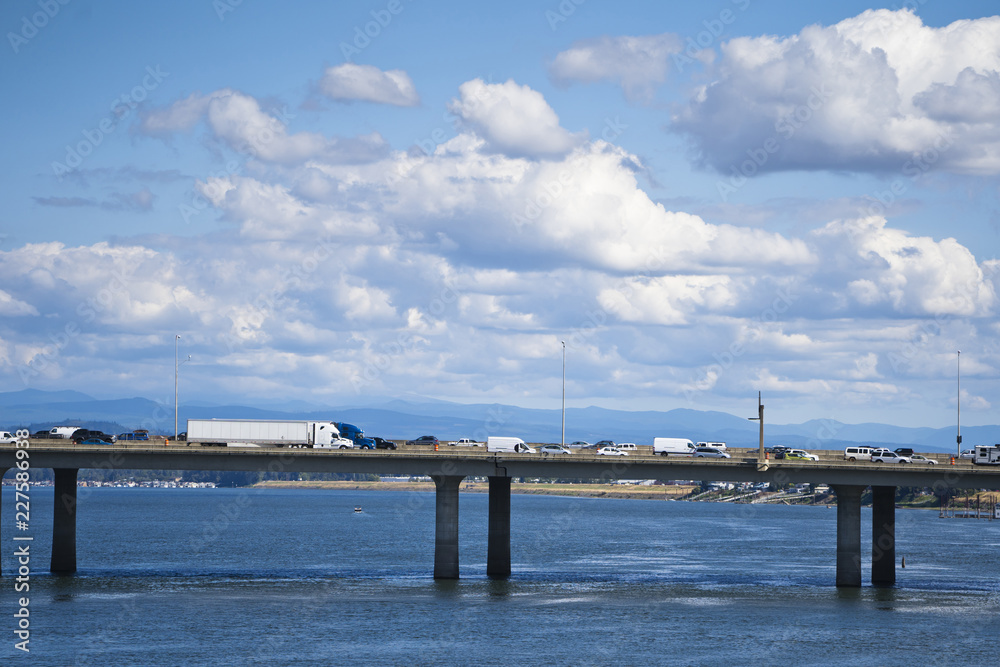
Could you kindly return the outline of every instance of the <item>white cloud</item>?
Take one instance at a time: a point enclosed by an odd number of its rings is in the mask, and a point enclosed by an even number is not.
[[[30,304],[12,297],[8,292],[0,289],[0,315],[7,316],[34,315],[39,314],[35,307]]]
[[[964,173],[1000,173],[1000,125],[995,110],[1000,102],[998,90],[1000,17],[960,21],[941,28],[926,27],[912,11],[870,10],[832,26],[811,26],[790,37],[739,37],[721,45],[721,58],[712,70],[714,79],[697,90],[687,107],[673,117],[674,129],[690,135],[704,163],[726,173],[746,160],[749,153],[768,147],[759,172],[793,169],[905,170],[908,161],[922,155],[936,167]]]
[[[992,283],[986,276],[970,251],[951,237],[939,241],[926,237],[913,237],[900,230],[888,228],[885,218],[867,218],[858,220],[834,221],[813,233],[820,245],[823,262],[836,275],[834,286],[846,284],[846,294],[863,307],[887,307],[896,313],[914,315],[986,316],[995,312],[997,296]]]
[[[311,159],[320,159],[330,162],[352,163],[370,161],[385,154],[387,146],[381,136],[376,133],[352,138],[329,138],[311,132],[289,133],[283,112],[266,113],[255,98],[230,89],[221,89],[206,96],[194,94],[163,109],[144,113],[139,128],[142,133],[165,138],[178,131],[189,130],[204,119],[214,137],[239,154],[269,162],[284,164],[295,164]]]
[[[586,133],[573,134],[560,126],[558,117],[540,93],[525,85],[520,87],[512,79],[502,84],[487,84],[478,78],[464,83],[459,87],[460,97],[449,104],[449,109],[461,119],[467,127],[485,140],[490,150],[513,157],[535,157],[556,158],[562,156],[586,140]]]
[[[341,65],[327,68],[319,84],[320,91],[332,100],[347,101],[358,100],[398,106],[417,106],[421,102],[412,80],[404,70],[393,70],[383,71],[373,66],[345,63]]]
[[[648,99],[656,87],[664,82],[669,68],[671,56],[683,51],[683,44],[678,36],[671,34],[644,36],[605,36],[576,42],[568,49],[559,53],[549,67],[549,75],[556,84],[565,85],[574,82],[590,82],[609,80],[621,86],[628,97]]]

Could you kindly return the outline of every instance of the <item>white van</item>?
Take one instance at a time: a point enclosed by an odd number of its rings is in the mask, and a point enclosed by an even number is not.
[[[696,446],[699,447],[710,447],[724,451],[726,450],[726,442],[698,442]]]
[[[536,453],[536,450],[528,446],[521,438],[511,437],[489,436],[487,443],[487,452],[494,452],[530,453],[531,454]]]
[[[871,460],[872,448],[864,446],[852,446],[845,448],[844,459],[852,461],[861,460]]]
[[[614,446],[621,451],[637,452],[638,449],[636,443],[618,443]]]
[[[73,435],[80,427],[78,426],[59,426],[51,428],[50,433],[50,438],[63,439],[70,439]]]
[[[654,454],[659,454],[665,456],[673,455],[686,456],[690,456],[694,453],[695,445],[691,440],[682,438],[654,438],[653,444]]]

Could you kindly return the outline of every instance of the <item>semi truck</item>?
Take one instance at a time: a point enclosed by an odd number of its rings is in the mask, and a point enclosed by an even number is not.
[[[356,448],[373,450],[377,448],[375,439],[365,437],[363,430],[359,427],[352,424],[341,422],[334,422],[334,426],[338,429],[341,436],[353,442]]]
[[[334,423],[329,421],[287,420],[188,419],[187,424],[187,440],[189,444],[214,445],[222,445],[234,447],[293,447],[346,449],[355,447],[353,442],[340,437],[340,433]]]

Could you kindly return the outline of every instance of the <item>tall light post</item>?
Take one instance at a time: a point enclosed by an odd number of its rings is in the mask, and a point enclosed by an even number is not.
[[[764,465],[765,456],[764,449],[764,407],[761,401],[761,392],[758,392],[758,416],[754,418],[747,418],[750,420],[755,420],[759,421],[759,452],[758,465]]]
[[[566,392],[565,388],[566,374],[566,346],[565,341],[561,341],[563,361],[562,368],[562,416],[561,439],[561,445],[565,447],[565,398]]]
[[[957,352],[957,456],[961,457],[961,446],[962,440],[960,426],[960,398],[961,394],[960,385],[960,349]]]
[[[178,342],[181,337],[180,333],[175,335],[175,403],[174,438],[176,441],[178,432],[178,387],[179,365],[191,359],[190,355],[182,362],[178,362]]]

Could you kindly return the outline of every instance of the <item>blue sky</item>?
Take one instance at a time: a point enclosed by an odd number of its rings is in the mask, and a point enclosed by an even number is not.
[[[752,410],[758,389],[779,422],[822,418],[942,427],[955,419],[957,352],[961,348],[963,424],[996,424],[1000,329],[997,324],[1000,140],[1000,24],[991,2],[807,3],[744,0],[695,3],[514,2],[482,6],[404,0],[361,3],[182,2],[158,3],[6,2],[0,11],[6,42],[0,73],[7,99],[0,247],[0,377],[7,388],[76,389],[103,397],[143,395],[172,402],[174,335],[181,334],[183,395],[192,400],[350,404],[414,394],[440,399],[557,407],[561,396],[562,340],[566,343],[568,404],[640,409]]]

